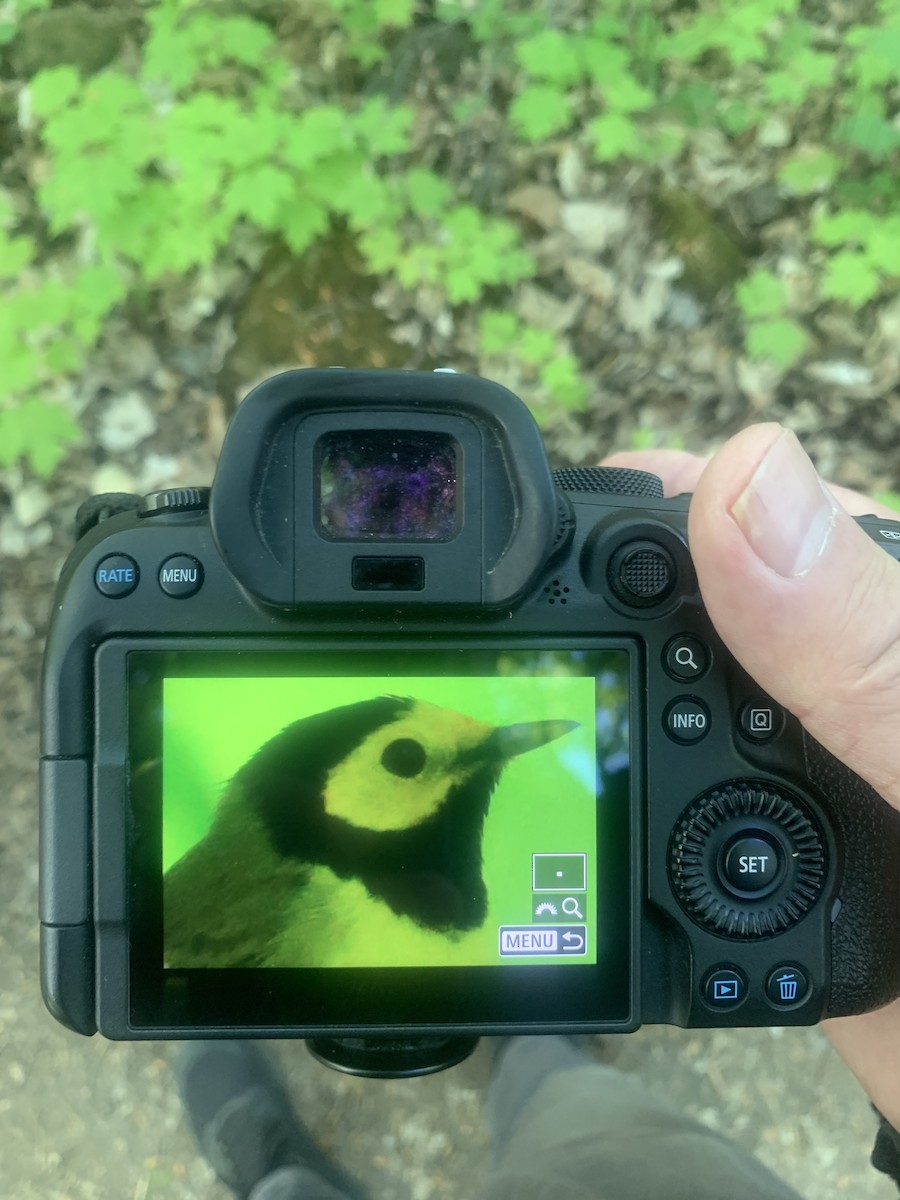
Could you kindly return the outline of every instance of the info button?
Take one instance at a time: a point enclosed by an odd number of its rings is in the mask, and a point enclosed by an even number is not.
[[[680,697],[669,704],[665,711],[663,725],[669,737],[680,743],[688,744],[699,742],[710,730],[710,716],[707,707],[696,699],[688,697]]]

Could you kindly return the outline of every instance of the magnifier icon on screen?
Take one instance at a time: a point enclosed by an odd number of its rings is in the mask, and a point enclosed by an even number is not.
[[[562,906],[563,912],[569,915],[574,915],[583,920],[584,918],[579,908],[578,902],[575,897],[566,897],[562,902]]]

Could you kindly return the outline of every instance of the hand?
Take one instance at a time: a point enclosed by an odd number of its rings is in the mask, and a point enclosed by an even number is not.
[[[616,453],[601,465],[649,470],[662,478],[666,496],[693,491],[688,524],[689,543],[703,598],[713,624],[738,661],[769,695],[794,714],[814,737],[900,811],[900,565],[850,519],[870,513],[900,521],[900,514],[850,489],[822,483],[795,436],[775,423],[749,426],[726,442],[710,459],[670,450]],[[875,1012],[822,1022],[824,1031],[881,1112],[895,1128],[900,1129],[900,1000]]]

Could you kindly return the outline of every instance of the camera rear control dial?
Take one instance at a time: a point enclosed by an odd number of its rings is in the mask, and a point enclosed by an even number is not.
[[[791,927],[807,913],[819,896],[826,873],[824,840],[804,805],[790,791],[767,781],[739,780],[713,788],[697,797],[680,816],[670,842],[669,867],[673,890],[684,911],[699,925],[721,936],[742,939],[770,937]]]

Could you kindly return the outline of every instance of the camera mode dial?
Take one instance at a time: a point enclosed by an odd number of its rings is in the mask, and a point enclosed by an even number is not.
[[[559,468],[552,471],[554,483],[562,490],[640,496],[663,499],[664,491],[662,480],[654,473],[628,468],[596,467]]]
[[[790,928],[808,912],[820,893],[826,870],[824,842],[810,815],[795,796],[765,780],[730,782],[704,792],[684,810],[673,832],[670,848],[670,872],[673,889],[683,909],[696,923],[721,936],[745,939],[766,938]]]

